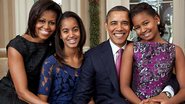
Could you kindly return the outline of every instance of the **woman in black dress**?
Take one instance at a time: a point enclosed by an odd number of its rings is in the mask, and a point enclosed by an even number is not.
[[[27,103],[38,104],[42,104],[46,103],[41,100],[36,96],[38,88],[39,80],[40,73],[42,64],[45,58],[54,53],[54,46],[52,43],[56,28],[60,26],[58,26],[58,21],[62,13],[61,7],[56,3],[50,0],[40,0],[35,3],[32,7],[29,14],[28,25],[28,27],[25,33],[21,36],[17,36],[13,39],[11,40],[7,46],[8,64],[9,70],[7,76],[4,77],[0,82],[0,104],[22,104]]]

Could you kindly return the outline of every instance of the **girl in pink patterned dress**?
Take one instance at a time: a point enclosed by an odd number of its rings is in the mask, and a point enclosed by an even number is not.
[[[128,44],[125,50],[123,56],[120,80],[121,90],[122,94],[132,103],[137,104],[142,104],[148,100],[144,100],[151,98],[152,101],[160,102],[159,99],[152,99],[153,96],[159,95],[162,90],[167,84],[173,72],[173,68],[175,68],[176,75],[180,88],[179,92],[175,96],[170,98],[165,101],[161,102],[161,104],[177,104],[183,102],[185,99],[185,62],[185,58],[182,49],[178,46],[170,43],[162,39],[161,37],[164,33],[164,26],[161,21],[159,16],[155,10],[149,4],[145,3],[140,3],[134,7],[131,11],[131,18],[133,23],[134,29],[141,41]],[[132,87],[129,86],[132,85]],[[132,84],[131,82],[132,79]]]

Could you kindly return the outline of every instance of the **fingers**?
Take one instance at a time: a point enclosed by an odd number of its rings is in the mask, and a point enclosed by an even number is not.
[[[146,100],[141,100],[143,101],[138,104],[159,104],[161,103],[157,100],[149,99],[144,99]]]
[[[154,102],[161,102],[165,99],[159,98],[155,99],[157,98],[152,98],[151,101]]]
[[[138,104],[149,104],[149,99],[145,99],[143,100]]]

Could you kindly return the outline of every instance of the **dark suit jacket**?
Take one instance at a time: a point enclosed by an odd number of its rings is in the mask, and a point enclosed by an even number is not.
[[[116,72],[116,67],[115,65],[112,50],[109,41],[106,41],[104,42],[96,47],[96,48],[91,49],[87,52],[86,52],[83,65],[82,66],[82,71],[80,75],[78,84],[77,85],[77,89],[73,98],[73,103],[76,104],[87,104],[91,98],[93,96],[96,104],[127,104],[123,98],[120,92],[120,89],[118,79]]]
[[[123,96],[121,95],[119,83],[118,80],[119,82],[116,72],[116,67],[115,65],[112,50],[109,41],[106,41],[96,47],[86,52],[83,65],[82,66],[82,71],[79,78],[79,82],[77,84],[77,88],[75,93],[73,97],[73,104],[88,104],[89,100],[90,102],[91,97],[94,97],[95,103],[98,104],[127,104],[128,102],[124,100]],[[168,84],[172,85],[173,88],[175,88],[175,93],[178,89],[178,84],[175,77],[172,77]]]

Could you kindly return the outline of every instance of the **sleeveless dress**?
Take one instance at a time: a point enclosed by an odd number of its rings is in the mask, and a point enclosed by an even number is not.
[[[80,68],[75,68],[68,65],[64,64],[61,65],[56,59],[54,55],[52,55],[48,58],[47,58],[43,65],[41,74],[40,79],[40,83],[39,87],[38,94],[42,94],[48,96],[48,100],[49,104],[72,104],[72,97],[76,88],[76,84],[81,70]]]
[[[158,95],[163,89],[167,84],[172,74],[174,63],[175,65],[175,45],[170,43],[166,43],[150,42],[144,42],[146,43],[138,42],[134,42],[134,54],[133,73],[133,77],[132,88],[135,93],[140,99],[144,99],[152,97]]]
[[[22,37],[18,35],[8,43],[7,48],[8,50],[8,47],[12,47],[16,49],[22,56],[24,60],[25,68],[28,82],[28,86],[29,90],[35,94],[37,94],[39,82],[39,78],[42,65],[44,60],[50,55],[54,53],[54,48],[47,43],[37,43],[31,42]],[[0,84],[0,104],[19,104],[26,103],[20,100],[19,100],[14,87],[9,71],[6,76],[1,79]],[[17,61],[19,61],[18,59]]]

